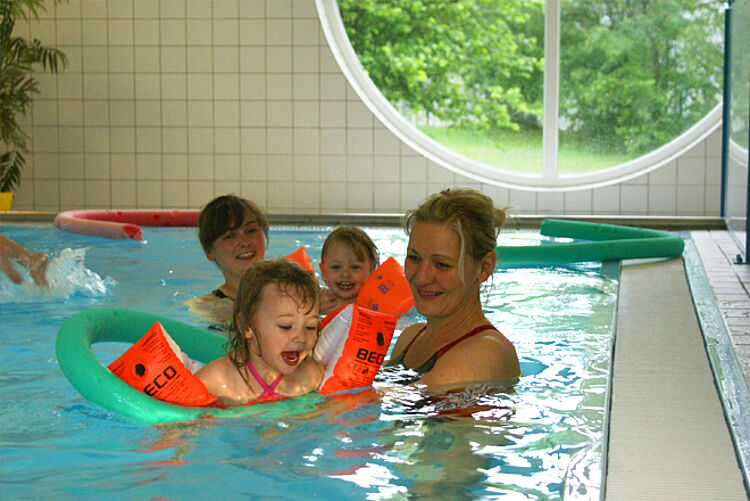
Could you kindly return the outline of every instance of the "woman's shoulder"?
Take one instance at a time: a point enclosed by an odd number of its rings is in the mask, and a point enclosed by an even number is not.
[[[514,347],[508,338],[492,325],[463,340],[447,351],[440,361],[446,364],[465,364],[467,360],[471,360],[474,370],[483,372],[494,377],[513,378],[518,376],[520,372],[517,355]]]

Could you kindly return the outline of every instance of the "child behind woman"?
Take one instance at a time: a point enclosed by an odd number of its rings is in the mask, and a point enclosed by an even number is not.
[[[196,373],[210,392],[225,404],[234,405],[301,395],[317,389],[323,377],[323,367],[312,359],[310,355],[317,341],[320,297],[319,286],[314,276],[287,259],[256,262],[245,272],[240,281],[234,309],[227,355],[211,362]]]
[[[354,226],[342,225],[328,235],[322,247],[320,265],[321,276],[327,287],[321,293],[321,314],[325,316],[343,305],[356,303],[359,291],[370,275],[379,266],[379,255],[378,250],[374,243],[364,231]]]

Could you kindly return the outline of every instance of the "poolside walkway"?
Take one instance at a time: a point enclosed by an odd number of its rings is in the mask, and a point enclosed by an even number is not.
[[[626,262],[621,271],[615,346],[607,473],[605,500],[747,500],[748,496],[714,382],[681,259],[645,262]]]

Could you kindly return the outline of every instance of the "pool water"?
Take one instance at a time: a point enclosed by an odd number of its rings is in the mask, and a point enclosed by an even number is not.
[[[60,373],[55,356],[55,335],[64,321],[77,312],[92,307],[117,307],[157,313],[203,327],[208,324],[191,316],[183,301],[211,290],[223,282],[217,268],[204,257],[193,228],[144,228],[144,242],[106,240],[61,232],[45,224],[3,224],[0,231],[29,248],[51,255],[50,290],[44,291],[30,285],[17,286],[0,276],[0,393],[3,430],[0,436],[0,498],[197,499],[232,497],[259,499],[600,499],[602,491],[611,350],[617,283],[608,267],[598,266],[496,270],[491,289],[483,292],[487,316],[516,346],[525,375],[512,389],[480,385],[433,398],[413,388],[394,385],[385,371],[372,388],[327,396],[312,394],[295,399],[295,413],[273,411],[276,404],[263,404],[269,410],[250,417],[153,426],[130,421],[87,402]],[[304,244],[316,267],[323,241],[330,228],[284,228],[272,228],[267,257],[283,256]],[[393,255],[402,263],[407,240],[400,229],[366,228],[385,258]],[[118,343],[95,345],[96,354],[106,365],[127,347]],[[521,244],[541,239],[537,234],[506,233],[500,243]],[[414,312],[400,321],[400,327],[420,319]]]

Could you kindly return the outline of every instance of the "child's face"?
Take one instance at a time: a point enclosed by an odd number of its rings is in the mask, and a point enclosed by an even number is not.
[[[265,241],[263,232],[255,217],[252,213],[247,213],[241,226],[233,230],[229,230],[215,240],[208,255],[209,259],[215,261],[226,277],[233,277],[238,280],[252,263],[263,260],[265,256]]]
[[[317,304],[308,312],[309,305],[300,305],[299,298],[289,296],[275,284],[267,284],[262,290],[257,312],[253,322],[255,331],[247,330],[245,334],[249,339],[250,343],[256,343],[260,350],[261,358],[266,365],[285,375],[292,373],[311,352],[317,340],[318,332],[319,308]]]
[[[373,264],[368,260],[363,261],[355,255],[352,249],[342,242],[333,242],[322,257],[320,265],[321,276],[333,294],[342,299],[355,299],[362,286],[366,281],[373,270]]]

